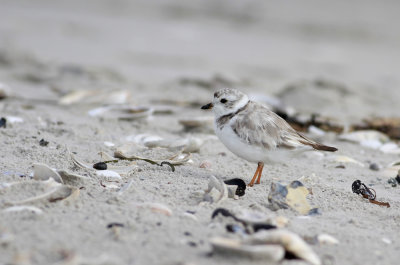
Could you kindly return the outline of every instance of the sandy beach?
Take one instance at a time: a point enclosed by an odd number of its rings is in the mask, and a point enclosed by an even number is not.
[[[13,1],[1,0],[0,5],[0,118],[5,118],[0,128],[0,264],[56,264],[61,265],[94,264],[208,264],[311,264],[303,259],[284,259],[278,262],[265,258],[253,258],[233,252],[219,253],[211,243],[216,236],[240,241],[255,235],[240,229],[234,233],[227,231],[226,225],[241,225],[231,217],[211,216],[216,209],[223,208],[246,219],[277,225],[300,236],[324,265],[398,264],[400,247],[400,183],[388,183],[400,167],[399,139],[375,132],[348,140],[351,126],[372,118],[400,117],[400,37],[398,33],[400,4],[396,1],[299,1],[293,2],[248,0],[238,2],[226,1],[105,1]],[[213,130],[211,112],[199,108],[211,101],[215,90],[224,87],[234,87],[272,108],[278,105],[302,115],[327,117],[343,128],[344,132],[325,131],[312,126],[304,132],[308,137],[339,149],[336,153],[312,152],[281,164],[265,165],[261,184],[246,188],[245,195],[233,198],[205,192],[213,175],[218,181],[239,178],[248,184],[257,166],[235,156],[218,139]],[[316,215],[301,214],[292,208],[274,210],[268,198],[273,183],[288,184],[298,179],[312,193],[305,197],[311,208],[319,208]],[[352,182],[359,180],[376,191],[376,200],[389,203],[390,207],[376,205],[352,191]],[[112,157],[117,153],[148,159],[156,163],[135,159],[110,162],[105,173],[91,167],[97,162],[119,159]],[[328,234],[338,242],[316,240],[320,234]]]

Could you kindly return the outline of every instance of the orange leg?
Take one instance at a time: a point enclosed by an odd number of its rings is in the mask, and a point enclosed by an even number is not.
[[[260,166],[261,164],[261,167],[259,171],[258,177],[256,183],[256,184],[260,184],[260,180],[261,178],[264,165],[265,164],[261,162],[257,164]]]
[[[251,182],[247,185],[251,187],[253,186],[256,179],[260,174],[259,172],[263,170],[262,169],[263,163],[258,163],[258,166],[256,171],[251,181]]]

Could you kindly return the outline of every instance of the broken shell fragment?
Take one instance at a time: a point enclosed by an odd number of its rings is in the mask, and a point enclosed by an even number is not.
[[[224,183],[229,186],[236,186],[235,193],[235,195],[239,196],[243,196],[245,195],[245,191],[247,186],[245,182],[242,179],[236,178],[233,179],[225,180]]]
[[[163,214],[167,216],[172,216],[173,213],[171,209],[167,206],[163,204],[159,203],[135,203],[133,204],[140,208],[147,208],[151,210],[152,212],[159,213]]]
[[[193,118],[181,119],[179,121],[180,124],[184,126],[184,130],[190,131],[191,130],[202,130],[200,129],[210,130],[210,132],[213,128],[213,125],[214,119],[212,116],[208,116],[204,117],[197,117]]]
[[[26,211],[31,212],[37,214],[42,214],[43,212],[40,208],[33,206],[22,205],[18,206],[12,206],[4,209],[3,212],[21,212]]]
[[[110,170],[100,170],[95,172],[98,177],[104,178],[106,180],[117,180],[121,179],[121,175],[114,171]]]
[[[169,151],[176,152],[180,151],[185,153],[189,153],[198,152],[204,141],[202,139],[198,138],[191,137],[182,139],[164,139],[160,136],[147,134],[140,134],[138,135],[134,135],[126,137],[128,141],[136,143],[136,144],[150,148],[154,148],[158,147],[163,148],[167,148]]]
[[[247,239],[245,241],[249,243],[256,244],[276,244],[280,245],[288,252],[295,256],[308,262],[313,265],[320,265],[321,261],[317,255],[312,249],[301,237],[294,233],[283,229],[277,230],[260,231],[252,235]]]
[[[326,244],[328,245],[339,244],[339,240],[338,240],[332,236],[328,234],[319,234],[317,237],[317,242],[320,244]]]
[[[189,161],[191,154],[183,154],[179,153],[171,155],[171,152],[166,151],[165,153],[169,155],[164,155],[164,158],[160,157],[154,158],[156,157],[144,157],[148,152],[148,148],[144,148],[134,143],[130,143],[122,146],[118,148],[114,153],[114,157],[122,159],[131,160],[142,160],[150,163],[159,165],[163,162],[167,162],[172,165],[176,166],[177,165],[181,165]]]
[[[108,91],[106,90],[77,90],[79,91],[74,91],[60,98],[59,103],[61,105],[69,105],[78,103],[91,104],[124,104],[128,102],[131,93],[127,90]]]
[[[39,195],[34,196],[24,199],[18,199],[11,201],[5,203],[11,205],[17,205],[34,203],[44,201],[53,202],[61,200],[69,201],[77,198],[79,194],[79,189],[74,187],[69,186],[58,183],[52,178],[51,178],[46,181],[22,182],[16,183],[9,187],[14,187],[18,185],[29,185],[29,189],[33,191],[33,193]]]
[[[80,186],[86,181],[90,179],[87,177],[72,173],[69,172],[64,170],[59,170],[58,173],[61,177],[64,183],[65,184],[73,186]]]
[[[253,259],[265,259],[276,262],[282,260],[284,256],[284,248],[278,245],[256,244],[248,244],[238,239],[224,238],[220,237],[216,237],[209,240],[213,248],[213,252],[218,254],[231,256],[232,255],[236,255],[246,257]]]
[[[289,185],[285,186],[279,183],[275,182],[271,184],[271,188],[270,192],[268,196],[268,200],[271,204],[271,208],[275,210],[281,209],[281,208],[285,209],[290,208],[294,210],[303,215],[309,214],[312,209],[306,199],[306,196],[311,192],[299,181],[292,181]]]
[[[328,156],[328,159],[333,162],[346,163],[356,164],[357,165],[361,167],[364,167],[364,165],[363,163],[356,160],[352,158],[347,156],[337,155],[331,155],[333,156]]]
[[[50,178],[51,178],[58,182],[63,184],[64,183],[63,180],[57,171],[44,164],[38,163],[37,163],[33,165],[34,168],[33,179],[38,180],[47,180]]]
[[[207,201],[211,203],[216,203],[228,197],[228,192],[227,187],[223,181],[219,179],[218,179],[214,176],[210,176],[210,177],[207,190],[205,190],[203,201]]]
[[[363,146],[375,149],[377,149],[383,145],[385,143],[389,141],[389,137],[382,133],[377,131],[371,130],[361,130],[363,131],[358,131],[347,133],[342,134],[338,136],[339,141],[340,140],[347,141],[357,143]]]
[[[149,118],[153,113],[153,108],[143,106],[139,107],[126,105],[121,106],[117,106],[109,106],[101,107],[94,109],[90,110],[88,113],[90,116],[114,119],[129,120],[139,120]]]

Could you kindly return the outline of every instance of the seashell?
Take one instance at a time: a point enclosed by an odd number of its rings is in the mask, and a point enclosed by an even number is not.
[[[187,212],[185,212],[181,215],[183,216],[190,219],[194,221],[198,221],[198,218],[193,213]]]
[[[211,162],[206,160],[206,161],[201,162],[199,166],[199,168],[210,169],[212,166]]]
[[[121,186],[121,188],[119,188],[118,193],[118,195],[122,195],[125,191],[129,190],[134,182],[134,181],[132,178],[130,181]]]
[[[362,131],[357,131],[349,133],[345,133],[338,136],[339,141],[340,140],[347,141],[357,143],[364,146],[377,149],[378,148],[384,143],[388,142],[390,140],[388,136],[378,131],[370,130],[360,130]]]
[[[156,203],[135,203],[133,204],[140,208],[148,208],[152,210],[154,212],[163,214],[167,216],[172,216],[173,213],[171,209],[165,205],[164,204]]]
[[[13,183],[13,185],[8,187],[13,187],[19,185],[28,185],[30,190],[42,192],[41,194],[25,199],[23,199],[6,202],[6,204],[11,205],[20,205],[39,202],[43,201],[54,202],[60,200],[72,200],[77,198],[79,194],[79,189],[71,186],[63,185],[57,182],[53,178],[49,178],[49,179],[45,181],[31,182],[25,182]]]
[[[18,206],[12,206],[4,209],[3,212],[17,212],[28,211],[40,215],[38,214],[42,214],[43,212],[40,208],[33,206],[22,205]]]
[[[121,188],[118,185],[111,181],[101,181],[100,183],[102,187],[104,187],[106,189],[115,190]]]
[[[140,146],[134,143],[129,143],[131,144],[126,144],[117,148],[113,155],[117,158],[132,160],[143,160],[153,164],[161,164],[163,161],[172,165],[181,165],[189,161],[191,154],[182,154],[178,153],[173,155],[166,156],[165,158],[157,157],[158,158],[151,157],[147,157],[139,156],[139,153],[144,153],[149,150]]]
[[[22,123],[24,122],[23,118],[15,116],[6,116],[7,123],[11,124]]]
[[[131,120],[139,120],[149,118],[153,113],[153,109],[149,107],[141,106],[143,107],[136,107],[125,105],[121,106],[109,106],[101,107],[94,109],[90,110],[88,113],[90,116],[114,119]]]
[[[124,104],[128,102],[131,93],[127,90],[110,91],[102,90],[77,90],[79,91],[74,91],[66,95],[59,99],[59,105],[69,105],[78,103],[91,104]]]
[[[274,225],[275,225],[279,228],[283,228],[287,226],[288,226],[289,222],[289,219],[283,216],[277,216],[276,218],[272,219],[273,220],[269,222]]]
[[[339,240],[338,240],[332,236],[328,234],[321,234],[317,236],[317,242],[320,244],[326,244],[328,245],[339,244]]]
[[[361,167],[364,167],[364,164],[350,157],[346,156],[336,155],[332,155],[334,156],[329,156],[327,157],[330,161],[342,163],[350,163],[355,164]]]
[[[204,141],[201,139],[192,137],[184,139],[164,139],[160,136],[145,134],[138,134],[140,135],[130,136],[126,137],[126,140],[130,141],[143,146],[150,148],[160,147],[161,148],[167,148],[171,151],[175,152],[180,151],[187,153],[198,152],[200,148]]]
[[[89,178],[87,177],[76,174],[74,174],[64,170],[60,170],[56,172],[59,174],[63,181],[63,183],[68,185],[75,186],[79,186],[83,184],[84,182],[89,180]]]
[[[107,141],[103,142],[103,144],[107,147],[113,147],[116,145],[114,143]]]
[[[246,241],[253,244],[278,244],[282,246],[286,251],[292,254],[297,257],[306,261],[313,265],[321,265],[321,261],[317,255],[312,249],[301,237],[294,233],[283,229],[277,230],[260,231],[254,234],[249,237]]]
[[[268,200],[271,204],[271,208],[274,210],[291,208],[301,214],[305,215],[310,213],[312,209],[306,199],[306,196],[311,192],[299,181],[292,181],[289,185],[285,186],[279,183],[274,182],[271,184],[271,188],[270,192],[268,196]]]
[[[93,170],[93,169],[92,165],[88,164],[77,159],[77,158],[72,152],[68,151],[71,158],[74,164],[78,167],[83,168],[81,169],[86,169]]]
[[[378,149],[384,153],[391,154],[400,154],[400,148],[397,144],[392,142],[389,142],[384,144]]]
[[[56,170],[51,168],[44,164],[39,163],[35,163],[33,166],[34,168],[33,179],[38,180],[47,180],[50,178],[54,179],[55,181],[63,184],[64,183],[63,180],[59,174]]]
[[[249,244],[240,240],[236,239],[217,237],[210,240],[214,253],[230,256],[234,255],[246,257],[253,259],[264,259],[277,262],[283,259],[285,252],[283,247],[278,245],[256,244]]]
[[[214,117],[210,116],[205,116],[207,117],[201,116],[203,117],[197,117],[184,119],[180,119],[179,122],[180,124],[184,126],[184,130],[188,130],[187,131],[191,130],[202,129],[213,130]]]
[[[205,195],[204,193],[203,201],[207,201],[211,203],[216,203],[226,198],[228,198],[228,192],[227,187],[223,181],[219,179],[218,179],[214,176],[210,176],[210,177],[207,190],[205,190]]]
[[[110,180],[112,181],[118,179],[116,180],[122,179],[121,175],[114,171],[110,170],[99,170],[101,171],[96,171],[96,175],[99,177],[104,178],[106,180]]]
[[[312,125],[308,127],[308,132],[315,135],[319,136],[323,136],[327,133],[325,131],[313,125]]]

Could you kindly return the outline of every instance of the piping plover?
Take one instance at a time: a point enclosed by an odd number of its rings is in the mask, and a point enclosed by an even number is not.
[[[248,96],[241,92],[235,89],[225,88],[214,93],[213,102],[201,107],[203,109],[212,109],[215,117],[214,124],[214,128],[217,136],[228,149],[238,156],[250,162],[258,163],[257,169],[251,181],[248,185],[253,186],[254,182],[259,185],[264,163],[282,162],[295,155],[308,150],[317,150],[335,152],[338,148],[323,145],[308,138],[299,133],[294,129],[283,119],[263,105],[249,100]]]

